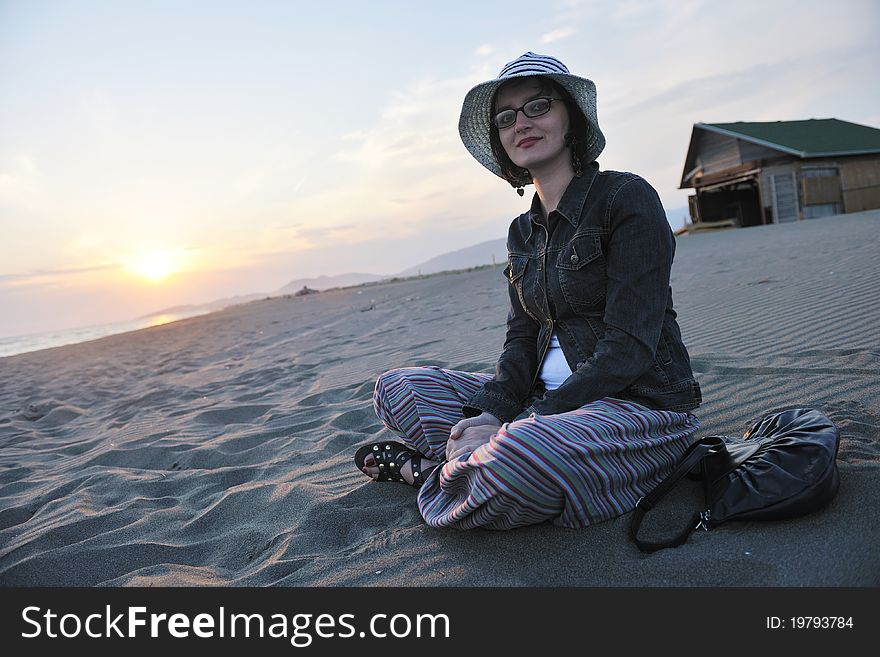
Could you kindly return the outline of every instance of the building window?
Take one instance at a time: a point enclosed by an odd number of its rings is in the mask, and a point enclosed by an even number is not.
[[[840,179],[837,167],[804,167],[801,172],[801,178],[803,197],[803,210],[804,218],[812,218],[839,214],[843,212]]]

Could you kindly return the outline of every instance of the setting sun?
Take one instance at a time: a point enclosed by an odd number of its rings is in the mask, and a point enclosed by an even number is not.
[[[182,269],[183,261],[183,253],[179,250],[155,250],[136,254],[127,259],[125,266],[127,272],[152,282],[159,282]]]

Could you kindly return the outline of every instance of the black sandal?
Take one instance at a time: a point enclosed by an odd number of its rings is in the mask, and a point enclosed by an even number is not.
[[[372,454],[380,471],[379,475],[375,480],[380,482],[389,481],[408,483],[400,473],[401,468],[408,460],[412,462],[413,487],[418,488],[422,485],[424,478],[430,475],[436,465],[423,473],[421,469],[421,463],[423,456],[418,452],[399,442],[387,441],[363,446],[357,450],[354,456],[354,461],[359,470],[363,471],[365,458],[368,454]]]

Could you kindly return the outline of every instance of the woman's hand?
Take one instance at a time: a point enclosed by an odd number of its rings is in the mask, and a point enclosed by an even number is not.
[[[478,416],[463,419],[453,426],[450,432],[450,439],[455,440],[460,438],[463,431],[469,427],[484,425],[498,427],[502,425],[501,421],[493,415],[485,411]]]
[[[462,455],[470,453],[482,445],[488,443],[490,439],[503,424],[491,414],[485,412],[479,416],[465,419],[456,424],[451,431],[446,447],[446,460],[452,460]]]

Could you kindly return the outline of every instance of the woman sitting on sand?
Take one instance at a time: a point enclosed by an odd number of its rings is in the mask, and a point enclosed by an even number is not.
[[[530,209],[509,226],[507,279],[510,301],[505,342],[494,375],[425,367],[396,368],[378,377],[373,401],[378,417],[404,442],[386,441],[364,446],[355,453],[355,465],[376,481],[403,481],[418,488],[418,508],[427,522],[437,527],[506,529],[550,520],[565,527],[582,527],[625,514],[669,472],[694,438],[700,422],[688,411],[700,405],[701,397],[677,323],[669,280],[676,243],[655,189],[632,172],[600,171],[596,159],[606,143],[597,121],[595,85],[589,80],[573,75],[558,59],[529,52],[506,65],[497,78],[472,88],[464,100],[458,128],[465,146],[482,165],[523,193],[524,184],[536,186]]]

